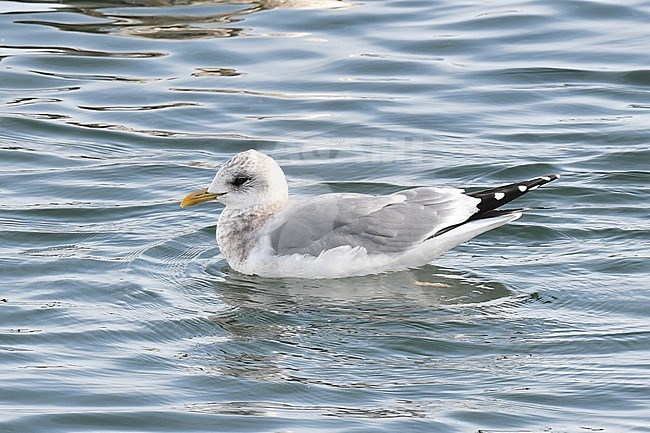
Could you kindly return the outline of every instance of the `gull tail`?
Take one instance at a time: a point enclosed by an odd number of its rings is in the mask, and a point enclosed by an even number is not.
[[[520,216],[523,209],[498,209],[502,206],[520,197],[530,191],[532,191],[547,183],[560,178],[560,175],[552,174],[498,187],[466,194],[481,201],[477,204],[478,211],[465,221],[459,224],[444,228],[435,233],[433,237],[436,237],[473,221],[498,217],[517,214],[516,220]],[[507,217],[499,220],[504,221],[496,226],[502,225],[510,221]],[[492,227],[484,231],[486,231],[496,227]]]
[[[515,210],[498,210],[496,209],[520,197],[528,192],[536,189],[543,185],[559,178],[561,176],[553,174],[494,188],[467,194],[468,195],[482,200],[477,206],[479,211],[470,218],[470,220],[485,218],[502,214],[505,212],[511,212]]]

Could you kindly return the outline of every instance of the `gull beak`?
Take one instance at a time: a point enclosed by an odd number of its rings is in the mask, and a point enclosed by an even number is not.
[[[220,196],[224,195],[224,193],[208,193],[206,188],[200,190],[192,192],[183,198],[180,205],[182,207],[187,207],[195,205],[204,202],[211,201],[216,199]]]

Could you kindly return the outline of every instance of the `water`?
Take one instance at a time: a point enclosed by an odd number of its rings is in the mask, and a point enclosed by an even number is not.
[[[650,357],[648,235],[650,87],[650,2],[537,1],[520,2],[334,1],[68,1],[56,2],[0,1],[0,398],[1,432],[236,432],[397,432],[650,432]],[[430,265],[414,271],[333,281],[276,280],[240,275],[226,266],[213,239],[219,206],[178,207],[183,195],[208,183],[219,165],[234,153],[251,148],[270,153],[285,167],[294,195],[307,196],[332,191],[387,193],[412,185],[447,185],[480,188],[556,172],[563,178],[521,199],[520,204],[532,208],[521,220],[459,246]]]

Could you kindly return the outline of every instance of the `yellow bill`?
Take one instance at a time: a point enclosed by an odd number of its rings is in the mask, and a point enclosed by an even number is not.
[[[211,193],[207,192],[207,188],[206,188],[193,192],[184,197],[181,203],[181,207],[187,207],[195,205],[200,203],[214,200],[224,194],[215,193]]]

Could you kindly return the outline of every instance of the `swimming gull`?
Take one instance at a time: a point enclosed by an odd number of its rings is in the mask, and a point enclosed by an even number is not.
[[[482,191],[465,194],[463,189],[430,187],[413,188],[383,196],[349,193],[332,193],[304,199],[290,199],[285,175],[276,161],[269,156],[252,149],[236,155],[221,167],[209,187],[189,194],[180,202],[183,208],[216,199],[226,205],[217,224],[217,241],[222,254],[233,269],[242,273],[270,277],[335,278],[373,274],[407,269],[424,265],[451,248],[480,234],[520,218],[524,209],[496,209],[501,206],[559,177],[550,175]]]

